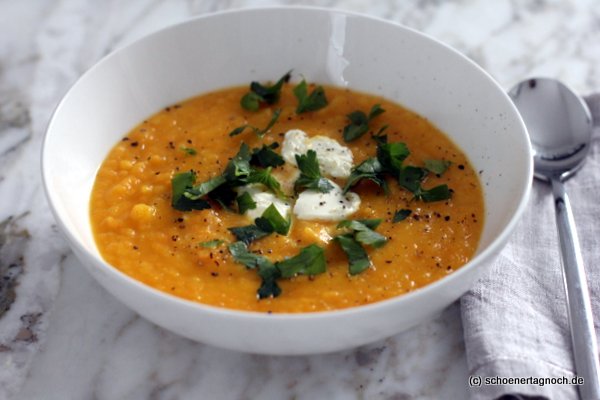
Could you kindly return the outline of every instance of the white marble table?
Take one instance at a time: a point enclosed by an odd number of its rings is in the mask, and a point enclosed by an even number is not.
[[[543,75],[561,78],[583,94],[600,88],[600,9],[595,1],[504,0],[410,1],[369,1],[351,0],[310,1],[214,0],[136,1],[32,0],[26,1],[0,0],[0,217],[0,399],[387,399],[462,399],[468,397],[468,368],[465,358],[459,307],[456,303],[436,319],[381,342],[340,353],[305,357],[265,357],[231,352],[188,341],[143,320],[100,288],[80,266],[54,225],[43,194],[39,169],[39,153],[45,127],[53,110],[63,94],[84,71],[113,49],[165,26],[199,14],[227,9],[278,4],[310,4],[356,11],[395,21],[428,33],[467,54],[507,88],[524,76]]]

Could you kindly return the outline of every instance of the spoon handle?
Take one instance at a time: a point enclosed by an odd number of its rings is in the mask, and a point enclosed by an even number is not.
[[[583,400],[592,399],[596,400],[600,399],[600,393],[598,348],[594,328],[591,305],[586,277],[577,234],[569,200],[563,184],[559,178],[552,178],[552,186],[555,203],[556,218],[559,235],[562,259],[563,275],[567,296],[568,311],[576,372],[578,376],[584,378],[584,385],[578,387]]]

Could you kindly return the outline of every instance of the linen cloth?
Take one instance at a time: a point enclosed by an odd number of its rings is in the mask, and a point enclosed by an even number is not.
[[[503,250],[488,273],[467,293],[460,299],[469,375],[476,377],[539,377],[554,378],[575,376],[558,238],[552,193],[549,184],[534,180],[529,203],[508,244]],[[565,183],[572,207],[592,301],[592,306],[597,338],[600,330],[600,131],[598,127],[600,110],[600,94],[585,98],[594,116],[596,126],[588,160],[577,174]],[[555,399],[566,400],[579,398],[577,387],[568,385],[512,385],[492,386],[483,384],[470,389],[471,399]]]

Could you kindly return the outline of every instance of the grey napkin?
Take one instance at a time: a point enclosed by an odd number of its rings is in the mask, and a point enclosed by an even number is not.
[[[544,384],[531,379],[529,384],[514,384],[486,385],[485,378],[490,383],[502,383],[499,378],[571,378],[575,376],[560,258],[559,247],[551,189],[544,183],[535,181],[529,204],[510,241],[493,265],[490,272],[477,283],[475,287],[461,298],[461,306],[467,359],[472,386],[470,390],[472,399],[520,399],[525,398],[578,399],[577,386]],[[600,254],[598,243],[600,238],[600,140],[593,140],[589,158],[581,171],[567,182],[566,186],[572,205],[590,289],[597,337],[600,330]],[[586,97],[596,123],[600,122],[600,94]],[[596,128],[595,139],[600,138],[600,129]]]

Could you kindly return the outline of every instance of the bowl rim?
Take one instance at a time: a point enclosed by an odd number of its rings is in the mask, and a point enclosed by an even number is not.
[[[469,273],[480,264],[491,258],[503,248],[528,204],[533,176],[533,163],[531,145],[525,123],[507,93],[491,75],[467,56],[445,43],[427,34],[394,21],[358,12],[336,8],[300,5],[276,5],[239,8],[213,12],[187,18],[179,22],[166,26],[119,46],[96,62],[82,74],[68,89],[56,106],[47,124],[40,151],[41,161],[40,165],[43,187],[51,211],[58,225],[72,247],[77,248],[75,253],[84,254],[92,260],[78,260],[83,264],[94,264],[93,268],[99,268],[113,277],[135,287],[146,295],[179,306],[215,316],[274,322],[317,320],[335,318],[355,317],[392,307],[398,307],[403,303],[409,303],[437,292],[445,286]],[[340,14],[391,26],[427,40],[451,53],[473,67],[490,81],[505,98],[517,118],[518,126],[523,133],[529,161],[524,176],[523,184],[519,187],[521,197],[512,216],[502,229],[500,234],[491,241],[488,246],[454,272],[424,286],[403,294],[368,304],[333,310],[302,312],[297,313],[285,312],[272,313],[225,308],[189,300],[167,293],[143,283],[119,270],[107,262],[99,254],[94,254],[85,247],[77,236],[67,227],[55,205],[61,201],[54,195],[48,175],[48,143],[51,139],[56,116],[64,106],[73,91],[80,83],[106,62],[142,42],[149,41],[165,32],[185,25],[198,23],[205,19],[220,18],[232,14],[249,13],[297,11],[298,10],[319,13]]]

